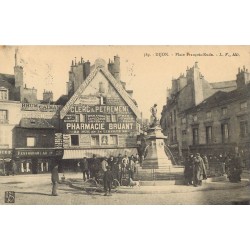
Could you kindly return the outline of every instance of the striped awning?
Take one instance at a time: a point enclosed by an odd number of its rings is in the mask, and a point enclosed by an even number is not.
[[[94,153],[96,156],[97,157],[110,157],[111,155],[115,157],[117,157],[120,153],[123,157],[125,154],[125,153],[129,156],[138,154],[137,153],[137,148],[121,148],[117,149],[74,149],[64,150],[64,154],[62,159],[81,159],[84,157],[88,158],[92,158]]]

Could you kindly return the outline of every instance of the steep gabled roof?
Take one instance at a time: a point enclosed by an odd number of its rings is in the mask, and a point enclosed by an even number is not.
[[[64,105],[62,106],[66,105],[66,104],[68,101],[69,100],[68,95],[62,95],[56,100],[55,105]]]
[[[14,75],[0,73],[0,85],[2,81],[3,82],[7,82],[14,86],[15,84],[15,79]]]
[[[202,102],[198,105],[189,109],[184,110],[183,113],[190,112],[197,112],[201,110],[206,110],[219,106],[225,105],[232,102],[236,101],[245,100],[245,98],[249,98],[250,96],[250,84],[249,84],[245,86],[244,87],[235,89],[235,90],[228,92],[218,91],[211,96],[207,98]]]
[[[101,66],[99,66],[94,69],[88,76],[85,80],[79,87],[74,94],[69,100],[60,112],[60,116],[62,120],[64,117],[68,112],[70,108],[91,82],[97,74],[98,72],[102,72],[107,79],[109,80],[112,85],[121,96],[123,99],[128,105],[137,117],[140,117],[140,113],[137,107],[126,91],[122,86],[112,75],[107,69]]]
[[[42,128],[47,129],[52,129],[56,128],[52,125],[46,120],[42,118],[22,118],[20,122],[19,127],[25,128],[29,128],[42,129]]]

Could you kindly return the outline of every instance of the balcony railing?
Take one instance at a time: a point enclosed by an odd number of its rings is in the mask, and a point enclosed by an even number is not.
[[[0,119],[0,124],[8,124],[10,122],[6,119]]]

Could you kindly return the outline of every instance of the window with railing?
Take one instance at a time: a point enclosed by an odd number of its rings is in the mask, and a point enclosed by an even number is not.
[[[211,119],[212,116],[211,111],[207,111],[209,112],[206,112],[206,117],[207,119]]]
[[[1,124],[8,123],[8,111],[6,110],[0,110],[0,122]]]
[[[199,144],[199,137],[198,128],[193,128],[192,133],[193,131],[193,145],[195,145]]]
[[[208,144],[212,143],[212,127],[211,126],[207,126],[206,129],[206,143]]]
[[[227,107],[223,107],[222,110],[222,115],[226,115],[228,110]]]
[[[8,89],[7,89],[3,87],[1,87],[0,90],[0,100],[8,100],[9,99],[8,96]]]
[[[0,125],[0,143],[1,147],[8,147],[9,145],[8,146],[9,142],[9,135],[5,129],[3,125],[2,128]]]
[[[240,137],[243,138],[247,136],[248,134],[248,122],[246,121],[241,121],[240,124]]]
[[[228,124],[226,123],[221,125],[222,140],[223,143],[227,143],[229,140],[229,131]]]
[[[193,115],[193,122],[197,122],[198,120],[198,119],[197,115]]]

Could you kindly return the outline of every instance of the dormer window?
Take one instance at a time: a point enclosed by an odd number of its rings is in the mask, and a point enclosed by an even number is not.
[[[227,107],[223,107],[222,110],[222,115],[226,115],[228,111]]]
[[[8,100],[9,98],[8,93],[9,95],[8,91],[9,90],[3,87],[1,87],[0,90],[0,100]]]
[[[211,112],[212,111],[208,111],[207,113],[206,111],[206,118],[209,119],[212,117]]]
[[[193,116],[193,122],[197,122],[198,120],[198,118],[196,114],[194,115]]]
[[[102,96],[100,96],[100,105],[106,105],[106,97]]]
[[[246,102],[241,102],[240,105],[240,110],[244,110],[247,109],[247,102],[245,101]]]

